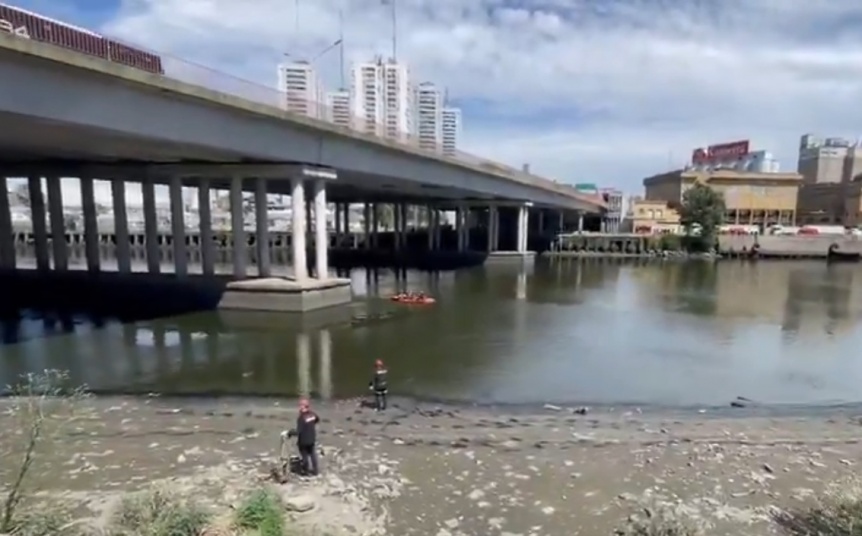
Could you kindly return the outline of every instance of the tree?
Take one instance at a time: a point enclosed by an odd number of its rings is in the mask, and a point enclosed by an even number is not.
[[[57,442],[77,420],[84,416],[82,404],[87,397],[84,387],[68,389],[69,378],[66,373],[54,370],[47,370],[38,374],[28,374],[22,377],[19,385],[7,387],[9,396],[4,402],[2,442],[0,440],[0,455],[4,461],[12,461],[13,472],[5,490],[5,497],[0,505],[0,534],[16,533],[17,518],[16,512],[27,491],[28,477],[34,464],[40,456],[57,448]]]
[[[718,227],[724,222],[725,212],[725,202],[722,194],[701,183],[697,183],[684,192],[680,211],[681,221],[690,236],[696,227],[702,242],[706,244],[711,244],[716,234]]]

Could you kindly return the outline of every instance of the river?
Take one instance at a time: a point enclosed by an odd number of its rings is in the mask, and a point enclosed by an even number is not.
[[[765,404],[824,405],[862,402],[862,331],[860,327],[862,272],[859,267],[816,262],[702,263],[543,260],[527,271],[514,267],[488,267],[445,274],[408,273],[403,281],[384,271],[372,277],[360,271],[352,272],[356,302],[340,313],[330,310],[300,326],[280,315],[212,312],[128,323],[79,315],[60,317],[49,312],[26,310],[0,324],[0,383],[9,383],[22,373],[48,368],[68,369],[74,380],[102,392],[292,396],[305,390],[322,399],[364,395],[374,359],[387,362],[393,394],[450,401],[507,404],[574,404],[690,407],[725,406],[739,395]],[[402,287],[433,293],[439,302],[430,308],[395,305],[385,297]]]

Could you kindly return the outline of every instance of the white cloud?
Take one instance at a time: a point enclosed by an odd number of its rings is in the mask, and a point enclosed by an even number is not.
[[[464,117],[464,149],[514,165],[529,161],[534,171],[567,181],[599,182],[638,191],[642,177],[682,163],[698,145],[744,138],[780,157],[784,169],[794,168],[798,135],[810,130],[820,134],[854,136],[862,130],[862,4],[855,0],[810,0],[801,3],[782,0],[541,0],[517,2],[510,0],[395,0],[398,4],[398,56],[409,63],[418,80],[431,80],[449,88],[451,97],[469,103],[482,102],[481,110],[467,105]],[[348,59],[364,60],[376,53],[388,54],[391,47],[390,10],[378,0],[299,0],[299,24],[297,32],[294,0],[126,0],[116,18],[107,24],[104,31],[268,85],[275,84],[275,67],[284,52],[311,57],[339,36],[338,11],[342,7]],[[332,53],[320,59],[319,68],[331,85],[338,84],[338,54]]]

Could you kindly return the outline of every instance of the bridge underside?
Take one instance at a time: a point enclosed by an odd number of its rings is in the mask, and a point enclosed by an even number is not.
[[[0,112],[0,171],[8,176],[22,176],[29,172],[43,173],[43,169],[69,170],[59,174],[75,177],[74,167],[89,164],[120,165],[132,175],[135,165],[190,162],[197,164],[249,164],[272,163],[246,159],[240,155],[187,144],[133,137],[126,134],[42,120]],[[446,188],[395,177],[374,175],[342,170],[338,170],[338,180],[327,186],[327,198],[333,202],[382,202],[445,203],[457,201],[498,202],[512,201],[489,194],[456,188]],[[271,193],[290,194],[290,181],[270,180],[268,189]],[[212,188],[229,189],[230,176],[212,177],[210,183]],[[196,186],[195,177],[183,180],[187,186]],[[166,181],[166,177],[153,177],[157,181]],[[255,187],[250,183],[246,187],[251,191]],[[107,176],[98,179],[118,178]],[[165,133],[165,138],[170,138],[170,133]]]

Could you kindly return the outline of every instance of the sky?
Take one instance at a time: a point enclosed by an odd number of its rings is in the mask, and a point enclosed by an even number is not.
[[[298,0],[13,0],[17,5],[136,43],[151,49],[267,86],[276,84],[276,65],[285,56],[312,58],[343,34],[346,63],[392,55],[392,1],[397,19],[397,59],[409,65],[415,82],[432,81],[448,89],[451,101],[463,109],[463,150],[514,166],[529,163],[533,172],[568,183],[588,182],[640,193],[642,178],[685,164],[695,147],[749,138],[754,148],[772,151],[784,170],[794,170],[799,136],[806,132],[855,139],[862,134],[862,2],[852,0]],[[332,89],[340,85],[338,52],[334,50],[317,59],[316,66]],[[200,69],[169,62],[173,69]]]

